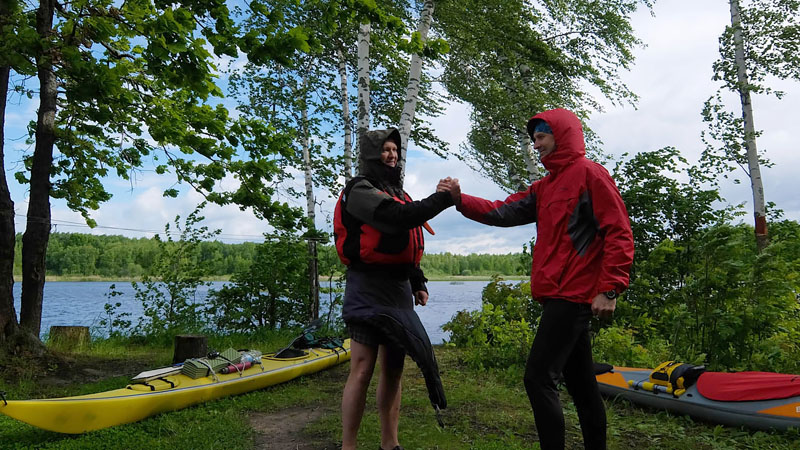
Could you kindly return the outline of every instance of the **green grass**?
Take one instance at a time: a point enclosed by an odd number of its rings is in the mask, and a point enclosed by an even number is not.
[[[271,442],[265,432],[250,425],[250,419],[257,415],[279,416],[287,411],[320,411],[318,418],[307,423],[286,423],[281,425],[296,428],[295,435],[311,449],[332,449],[340,439],[341,425],[339,410],[341,391],[348,372],[348,365],[344,364],[328,370],[259,391],[206,403],[178,411],[158,415],[139,422],[75,436],[50,433],[0,415],[0,448],[89,449],[123,448],[128,449],[215,449],[226,447],[241,449],[255,448],[256,442]],[[403,382],[403,402],[401,410],[400,441],[407,449],[454,449],[506,450],[538,448],[533,418],[521,381],[521,370],[513,368],[502,371],[480,371],[468,368],[461,363],[459,349],[436,348],[449,405],[444,414],[445,428],[438,427],[420,372],[409,358]],[[608,400],[609,449],[710,449],[800,449],[800,432],[761,432],[696,423],[689,418],[640,408],[622,400]],[[128,377],[112,377],[88,384],[76,384],[64,387],[45,387],[29,377],[12,384],[2,383],[12,398],[24,398],[23,393],[70,395],[106,390],[126,385]],[[378,418],[374,400],[376,387],[373,381],[359,437],[361,448],[374,449],[379,441]],[[562,393],[567,425],[567,449],[583,448],[575,409],[567,395]],[[169,357],[171,348],[117,347],[120,352],[134,352],[137,358],[151,357],[155,364]],[[287,342],[287,335],[259,336],[257,348],[274,349]],[[75,358],[103,360],[114,355],[110,343]],[[212,340],[216,344],[241,348],[246,336]]]

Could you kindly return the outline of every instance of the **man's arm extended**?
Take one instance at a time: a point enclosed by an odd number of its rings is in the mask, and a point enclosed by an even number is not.
[[[466,217],[484,224],[503,227],[509,227],[531,223],[537,221],[537,212],[536,197],[533,185],[526,190],[511,195],[504,200],[491,201],[461,193],[458,179],[447,178],[440,181],[437,190],[448,190],[459,211]]]

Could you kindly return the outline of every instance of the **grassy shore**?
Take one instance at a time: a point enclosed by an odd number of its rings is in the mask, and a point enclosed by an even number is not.
[[[425,275],[431,281],[448,281],[452,282],[475,281],[488,281],[492,279],[492,275]],[[505,280],[528,280],[530,276],[524,275],[498,275]]]
[[[161,414],[139,422],[75,436],[47,432],[0,415],[0,448],[95,449],[196,449],[241,448],[334,450],[340,439],[340,396],[348,371],[348,363],[331,369],[259,391],[206,403],[175,412]],[[423,378],[411,360],[406,361],[399,441],[408,449],[538,449],[536,430],[521,380],[521,369],[477,370],[466,367],[461,361],[459,349],[449,347],[436,347],[450,407],[444,414],[445,428],[438,427],[428,399]],[[66,355],[63,362],[48,368],[11,366],[3,362],[0,389],[5,390],[9,399],[74,395],[106,390],[126,385],[130,376],[145,368],[169,363],[172,349],[101,343],[86,353]],[[800,432],[760,432],[697,423],[686,417],[642,409],[622,400],[608,400],[609,449],[800,449]],[[376,385],[373,381],[360,434],[361,448],[375,449],[379,441],[378,417],[374,401]],[[568,449],[583,448],[575,409],[566,393],[561,393],[566,412]],[[288,340],[287,336],[260,338],[256,346],[275,349]],[[242,342],[235,340],[211,340],[214,347],[237,346]],[[86,384],[85,378],[98,378]]]

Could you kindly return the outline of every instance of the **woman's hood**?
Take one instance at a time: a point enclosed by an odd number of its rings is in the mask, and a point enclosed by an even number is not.
[[[392,140],[397,144],[398,150],[398,161],[400,158],[400,152],[402,148],[402,142],[399,130],[393,128],[382,130],[369,130],[360,138],[359,167],[358,172],[360,176],[367,178],[381,186],[387,188],[393,187],[402,190],[402,184],[400,178],[400,164],[393,168],[386,165],[381,162],[381,155],[384,142],[388,140]]]

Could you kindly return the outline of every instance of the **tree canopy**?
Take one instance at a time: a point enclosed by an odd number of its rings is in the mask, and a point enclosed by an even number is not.
[[[435,29],[449,44],[450,50],[443,65],[442,79],[449,95],[472,106],[469,138],[465,150],[474,168],[508,190],[517,190],[540,176],[533,162],[525,125],[532,115],[543,110],[558,107],[569,108],[582,117],[601,107],[590,93],[590,86],[613,102],[633,102],[637,97],[619,79],[620,71],[628,69],[633,61],[632,50],[641,43],[633,34],[629,16],[640,6],[651,7],[651,1],[630,0],[609,2],[580,1],[566,2],[501,0],[489,2],[473,0],[461,1],[447,0],[440,3],[436,13]]]

